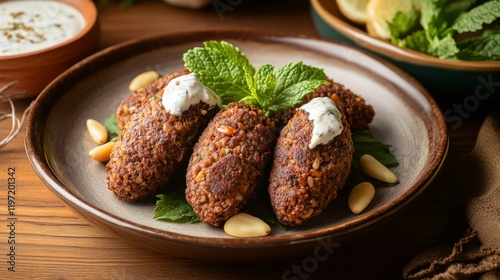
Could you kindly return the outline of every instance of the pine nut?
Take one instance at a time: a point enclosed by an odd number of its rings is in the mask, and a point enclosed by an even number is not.
[[[355,214],[359,214],[369,205],[373,198],[375,194],[375,188],[371,183],[367,182],[363,182],[355,186],[351,191],[348,196],[348,205],[351,211]]]
[[[338,95],[336,94],[332,94],[331,97],[331,99],[335,102],[337,106],[341,106],[342,105],[342,101]]]
[[[311,168],[310,172],[313,177],[318,177],[322,176],[322,172],[312,169]]]
[[[100,162],[106,162],[110,160],[110,155],[113,148],[116,142],[108,142],[104,144],[94,148],[89,152],[89,156],[93,159]]]
[[[236,237],[254,237],[265,236],[269,234],[271,230],[270,226],[260,219],[246,213],[238,213],[227,220],[224,225],[224,230],[226,234]]]
[[[302,216],[303,219],[307,219],[310,218],[314,211],[314,209],[313,208],[309,208],[306,213],[305,211],[304,214]]]
[[[222,125],[216,129],[218,130],[218,131],[228,136],[231,136],[235,134],[236,133],[236,129],[234,127],[226,125]]]
[[[92,139],[95,143],[100,145],[105,143],[108,139],[108,133],[104,125],[93,119],[88,119],[86,122],[86,126],[89,133]]]
[[[318,170],[318,169],[320,165],[320,158],[316,158],[313,163],[312,166],[312,167],[314,170]]]
[[[397,183],[398,181],[397,176],[381,163],[372,156],[365,153],[360,159],[360,167],[362,172],[367,175],[373,178],[389,183]]]
[[[143,88],[149,85],[159,78],[159,74],[155,71],[148,71],[140,74],[133,78],[129,85],[129,89],[132,93],[133,92],[141,88]]]
[[[244,198],[242,194],[240,193],[236,193],[234,197],[234,198],[236,201],[240,201],[240,202],[244,200]]]

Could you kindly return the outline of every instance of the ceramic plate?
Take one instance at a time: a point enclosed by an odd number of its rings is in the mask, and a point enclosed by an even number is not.
[[[104,50],[77,64],[51,83],[36,100],[28,121],[26,147],[29,158],[34,168],[46,185],[70,207],[97,226],[143,246],[178,256],[211,260],[233,261],[283,257],[309,252],[321,242],[338,243],[368,230],[394,215],[416,198],[429,184],[438,171],[445,157],[447,146],[447,136],[444,122],[438,107],[426,91],[409,76],[388,63],[356,49],[321,39],[300,37],[284,34],[272,34],[246,30],[216,30],[173,34],[133,41]],[[105,166],[88,158],[88,151],[95,146],[86,130],[85,121],[90,118],[103,121],[114,112],[122,99],[129,95],[127,88],[130,81],[137,74],[147,70],[156,70],[162,73],[175,72],[183,67],[182,53],[209,40],[225,40],[239,47],[256,67],[268,62],[278,67],[288,63],[301,61],[324,69],[328,76],[364,97],[377,113],[370,127],[377,139],[389,144],[400,163],[394,170],[401,182],[395,186],[378,188],[375,198],[363,213],[355,215],[348,210],[345,193],[341,193],[322,214],[302,226],[285,231],[273,227],[270,236],[255,238],[235,238],[227,236],[222,229],[203,224],[171,223],[152,219],[154,200],[131,204],[117,199],[107,188]]]

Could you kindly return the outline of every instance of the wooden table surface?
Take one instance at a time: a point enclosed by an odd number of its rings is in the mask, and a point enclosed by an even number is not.
[[[0,274],[2,279],[239,279],[401,279],[403,266],[420,251],[439,245],[450,245],[461,236],[466,227],[457,189],[457,158],[472,149],[478,130],[487,110],[480,107],[458,129],[449,131],[450,147],[448,158],[440,174],[424,194],[407,209],[383,225],[364,235],[343,244],[325,261],[318,263],[317,267],[286,276],[285,272],[301,267],[304,257],[262,263],[242,264],[215,263],[175,258],[130,244],[99,228],[94,227],[65,207],[61,202],[40,180],[32,168],[25,153],[23,132],[0,151]],[[130,39],[182,30],[193,30],[217,27],[250,27],[266,30],[294,32],[314,36],[318,35],[311,20],[308,1],[219,1],[233,3],[234,9],[218,14],[212,5],[199,11],[172,7],[159,0],[144,0],[127,9],[115,4],[99,7],[102,34],[100,47],[104,48]],[[9,250],[8,237],[10,231],[7,212],[7,181],[9,168],[15,168],[16,190],[16,221],[15,225],[16,255],[15,272],[8,271]],[[1,121],[0,126],[0,137],[4,137],[10,129],[8,121]],[[15,101],[19,117],[30,101]],[[7,102],[1,102],[0,109],[3,113],[9,109]],[[441,108],[451,108],[452,103],[440,103]]]

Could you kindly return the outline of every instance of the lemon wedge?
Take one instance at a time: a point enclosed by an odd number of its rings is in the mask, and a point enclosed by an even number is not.
[[[388,27],[387,21],[392,21],[392,20],[398,11],[407,12],[411,10],[412,6],[415,6],[419,11],[420,7],[420,0],[369,0],[369,1],[366,7],[366,26],[368,33],[372,36],[384,39],[390,39],[390,31]]]
[[[338,6],[341,13],[348,19],[354,22],[362,25],[366,24],[366,8],[368,4],[369,0],[336,0]]]

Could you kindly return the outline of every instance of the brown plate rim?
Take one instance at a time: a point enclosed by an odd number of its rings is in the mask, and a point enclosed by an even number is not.
[[[419,196],[428,186],[438,172],[445,158],[448,145],[448,141],[445,122],[437,104],[426,90],[413,78],[395,66],[368,53],[343,44],[337,43],[317,37],[283,32],[273,32],[250,29],[231,28],[177,32],[129,41],[103,50],[81,61],[66,71],[45,88],[35,101],[27,121],[25,144],[26,153],[35,171],[46,185],[65,203],[92,222],[105,222],[120,227],[126,228],[140,235],[147,235],[155,239],[165,239],[169,241],[197,246],[227,248],[260,248],[312,241],[321,238],[342,238],[352,233],[371,226],[393,215]],[[78,78],[83,79],[96,69],[133,55],[133,50],[148,48],[163,47],[185,42],[225,39],[231,39],[259,41],[267,41],[278,38],[303,39],[312,42],[316,41],[332,44],[337,44],[350,49],[355,52],[361,52],[384,65],[418,89],[430,106],[429,118],[424,121],[429,131],[429,144],[433,158],[427,161],[426,167],[419,179],[402,195],[389,205],[385,205],[379,209],[372,215],[366,216],[341,225],[317,230],[310,232],[252,238],[219,238],[190,236],[156,229],[134,223],[105,212],[81,200],[70,192],[54,173],[47,159],[43,141],[44,126],[51,108],[64,93],[64,87],[70,87],[71,82]],[[431,123],[433,130],[429,129]]]

